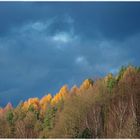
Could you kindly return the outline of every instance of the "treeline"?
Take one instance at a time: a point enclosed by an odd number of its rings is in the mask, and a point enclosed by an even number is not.
[[[35,98],[31,98],[28,100],[19,104],[15,109],[9,102],[6,107],[0,109],[0,138],[140,138],[140,68],[136,67],[129,66],[127,67],[122,67],[118,74],[115,76],[109,73],[106,77],[93,81],[92,79],[88,79],[83,82],[80,87],[74,86],[69,90],[65,84],[56,95],[52,97],[51,93],[47,95],[41,99]]]

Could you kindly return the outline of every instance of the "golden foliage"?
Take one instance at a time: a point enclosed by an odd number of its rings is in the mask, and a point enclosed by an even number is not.
[[[40,101],[39,103],[42,111],[45,112],[47,109],[47,105],[51,102],[52,98],[51,94],[47,94],[49,95],[44,96]]]
[[[56,104],[61,100],[65,98],[69,91],[67,85],[64,85],[60,90],[53,98],[51,101],[51,105],[55,105]]]
[[[29,98],[27,102],[26,100],[23,104],[23,109],[28,110],[28,108],[31,106],[29,105],[33,105],[34,109],[39,110],[39,99],[37,98],[30,98],[30,100]]]
[[[93,85],[93,80],[87,79],[83,82],[79,89],[76,85],[72,87],[69,92],[67,85],[64,85],[60,90],[53,98],[51,94],[46,95],[40,99],[38,98],[31,98],[19,105],[14,109],[9,102],[4,108],[0,108],[0,138],[60,138],[111,138],[140,138],[140,109],[140,69],[130,66],[126,68],[122,68],[116,79],[112,74],[108,74],[105,78],[98,79]],[[111,93],[109,89],[108,91],[108,86],[112,88]]]
[[[44,104],[51,101],[52,97],[51,94],[49,94],[43,97],[42,98],[39,103],[40,103],[40,105]]]
[[[82,84],[80,87],[80,91],[83,91],[89,89],[91,86],[92,88],[93,83],[94,82],[88,79],[86,79]]]
[[[75,85],[71,88],[71,93],[74,94],[79,94],[80,92],[79,88]]]

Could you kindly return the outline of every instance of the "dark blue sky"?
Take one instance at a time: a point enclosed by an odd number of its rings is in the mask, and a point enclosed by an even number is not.
[[[131,64],[139,66],[140,64],[140,2],[109,2],[66,2],[56,2],[58,3],[50,2],[0,2],[0,106],[4,106],[7,102],[11,102],[16,105],[21,100],[25,100],[30,97],[41,97],[48,93],[56,94],[62,85],[66,84],[70,87],[75,84],[79,85],[83,80],[90,77],[95,78],[102,76],[110,72],[116,73],[121,66],[124,65]]]

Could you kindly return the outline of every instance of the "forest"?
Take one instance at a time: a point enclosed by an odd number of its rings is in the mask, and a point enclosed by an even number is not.
[[[70,90],[66,84],[60,90],[60,91],[53,96],[49,93],[40,99],[38,97],[30,98],[26,101],[20,103],[14,108],[10,102],[4,107],[0,109],[0,138],[140,138],[140,67],[130,66],[124,66],[119,70],[118,74],[114,75],[110,73],[106,76],[101,78],[95,79],[86,79],[78,88],[75,84]]]

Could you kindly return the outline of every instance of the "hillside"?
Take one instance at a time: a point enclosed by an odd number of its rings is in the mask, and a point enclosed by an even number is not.
[[[106,77],[95,80],[87,79],[78,88],[75,84],[70,90],[66,84],[61,88],[59,92],[54,96],[49,93],[40,99],[36,97],[35,98],[31,98],[26,101],[21,103],[15,108],[13,108],[11,103],[8,103],[5,108],[0,108],[0,138],[140,138],[140,68],[131,66],[122,67],[117,75],[114,76],[113,74],[109,73]]]

